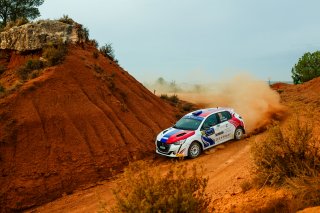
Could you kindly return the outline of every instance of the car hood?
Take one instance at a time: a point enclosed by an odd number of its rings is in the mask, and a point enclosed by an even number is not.
[[[174,128],[170,128],[166,130],[165,130],[160,134],[160,138],[159,138],[161,142],[169,144],[175,143],[175,142],[186,139],[195,134],[195,131],[191,130],[183,130]]]

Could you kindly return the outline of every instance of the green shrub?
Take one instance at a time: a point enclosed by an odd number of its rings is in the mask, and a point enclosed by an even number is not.
[[[90,42],[94,47],[98,48],[99,46],[98,41],[94,39],[90,40]]]
[[[162,94],[161,93],[160,98],[164,100],[169,100],[169,96],[166,94]]]
[[[117,63],[119,62],[115,59],[115,57],[114,50],[112,46],[112,44],[106,44],[99,49],[100,50],[100,54],[101,53],[106,57]]]
[[[75,23],[74,20],[67,15],[63,15],[59,20],[58,18],[58,21],[68,24],[72,25],[73,24]]]
[[[183,103],[181,107],[182,111],[187,112],[191,111],[193,109],[194,105],[190,103]]]
[[[107,85],[108,87],[112,92],[115,91],[116,87],[114,80],[116,75],[113,71],[112,74],[108,76],[107,77]]]
[[[97,59],[99,56],[99,52],[98,51],[94,51],[93,54],[93,58]]]
[[[185,212],[207,212],[209,211],[208,207],[210,203],[210,197],[205,192],[206,187],[209,179],[203,177],[195,165],[191,168],[187,166],[177,163],[171,165],[165,173],[162,168],[151,165],[144,162],[137,162],[130,165],[126,168],[120,183],[119,182],[114,192],[116,203],[114,211],[119,212]]]
[[[160,98],[169,102],[173,105],[175,105],[179,103],[179,99],[177,95],[173,94],[175,95],[168,96],[167,94],[162,94],[161,93]]]
[[[61,43],[60,43],[56,45],[48,45],[48,46],[44,48],[43,53],[43,57],[46,58],[48,67],[49,66],[53,66],[62,63],[64,59],[67,52],[67,48],[65,44]]]
[[[98,73],[103,73],[104,71],[101,67],[95,64],[94,65],[94,70]]]
[[[3,85],[1,83],[0,86],[0,93],[4,93],[5,91],[5,89]]]
[[[29,79],[32,77],[30,76],[35,70],[39,70],[44,68],[44,63],[41,61],[40,60],[36,60],[32,59],[33,60],[28,60],[25,65],[19,68],[16,72],[20,79],[25,80]]]
[[[30,79],[33,79],[38,77],[42,74],[42,70],[34,70],[34,72],[33,70],[29,76]]]
[[[0,65],[0,75],[4,73],[6,69],[6,67],[2,65]]]
[[[85,27],[82,28],[83,32],[84,39],[86,42],[89,41],[89,29]]]
[[[257,173],[256,182],[260,185],[268,185],[277,186],[286,184],[289,179],[304,177],[310,177],[319,176],[320,166],[320,148],[316,139],[314,138],[313,133],[312,125],[304,123],[297,119],[298,120],[291,121],[289,128],[281,128],[277,123],[269,129],[269,133],[263,141],[256,141],[251,147],[253,158]]]

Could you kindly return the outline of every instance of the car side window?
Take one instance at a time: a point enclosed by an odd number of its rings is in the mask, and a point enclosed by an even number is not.
[[[216,115],[217,114],[212,114],[214,115],[211,115],[205,120],[201,129],[207,129],[211,127],[212,126],[216,125],[218,122]]]
[[[225,111],[217,113],[218,117],[219,117],[220,123],[227,121],[232,118],[231,114],[229,112]]]

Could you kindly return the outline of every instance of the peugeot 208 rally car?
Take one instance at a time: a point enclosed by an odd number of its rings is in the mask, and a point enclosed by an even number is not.
[[[195,158],[199,156],[202,151],[217,145],[233,139],[240,140],[245,133],[245,125],[243,120],[240,115],[230,108],[222,108],[211,108],[198,110],[190,113],[184,116],[173,126],[159,133],[156,139],[156,153],[170,157],[186,157]]]

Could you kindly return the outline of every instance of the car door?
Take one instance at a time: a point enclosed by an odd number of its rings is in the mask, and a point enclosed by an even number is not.
[[[216,127],[218,123],[217,115],[215,114],[211,114],[213,115],[208,116],[204,122],[200,130],[201,130],[201,140],[205,148],[207,148],[216,144],[216,137],[215,132],[216,134]]]
[[[230,124],[229,121],[232,117],[229,111],[223,111],[221,112],[216,113],[217,115],[218,123],[216,129],[216,142],[218,143],[222,143],[229,140],[233,138],[233,133],[232,129],[233,125]]]

